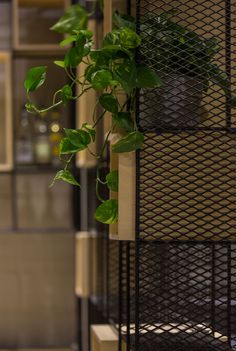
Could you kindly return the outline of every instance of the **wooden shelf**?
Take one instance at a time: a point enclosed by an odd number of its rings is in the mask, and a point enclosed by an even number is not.
[[[18,5],[22,7],[37,7],[50,8],[63,7],[65,2],[64,0],[18,0]]]

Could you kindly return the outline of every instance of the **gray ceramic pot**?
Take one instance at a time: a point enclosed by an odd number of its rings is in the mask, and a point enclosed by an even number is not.
[[[200,122],[201,109],[200,109],[203,93],[204,86],[202,80],[182,74],[174,73],[169,73],[171,74],[161,76],[164,85],[160,88],[156,89],[146,89],[141,91],[140,102],[140,126],[145,129],[152,129],[159,128],[163,129],[174,128],[192,128],[198,126]]]

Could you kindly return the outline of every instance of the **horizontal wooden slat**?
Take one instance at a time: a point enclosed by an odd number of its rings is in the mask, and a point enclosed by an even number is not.
[[[60,7],[64,6],[65,1],[63,0],[18,0],[18,2],[19,6],[30,7],[45,7],[49,8],[56,7]]]

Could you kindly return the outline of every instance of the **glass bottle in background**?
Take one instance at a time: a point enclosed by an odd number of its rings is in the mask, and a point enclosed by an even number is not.
[[[36,164],[45,165],[50,164],[51,160],[51,155],[50,144],[48,127],[47,118],[47,114],[39,114],[35,122],[35,142],[34,146],[35,154],[35,160]]]
[[[18,140],[16,142],[16,163],[20,165],[21,164],[28,165],[33,164],[34,160],[34,150],[32,133],[32,129],[31,124],[29,119],[29,115],[25,108],[25,106],[23,106],[21,110],[20,123],[18,136]],[[30,117],[33,118],[35,117]]]
[[[61,162],[59,158],[59,150],[60,142],[62,138],[63,137],[62,132],[61,115],[59,110],[53,110],[50,117],[49,133],[51,149],[51,155],[52,165],[56,167],[60,166]]]

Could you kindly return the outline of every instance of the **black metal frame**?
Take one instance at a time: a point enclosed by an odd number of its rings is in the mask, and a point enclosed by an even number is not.
[[[144,13],[148,14],[148,6],[152,7],[152,12],[161,13],[168,3],[170,7],[183,6],[181,12],[175,16],[176,21],[183,22],[192,13],[193,25],[197,11],[208,11],[210,19],[210,29],[217,7],[220,14],[217,18],[219,23],[218,34],[222,52],[217,59],[219,64],[224,67],[230,83],[226,94],[211,85],[210,101],[203,103],[209,110],[209,119],[192,128],[158,126],[151,128],[142,126],[145,136],[144,148],[136,153],[136,242],[110,242],[109,267],[108,281],[111,285],[116,276],[116,306],[108,304],[110,312],[115,310],[108,320],[118,329],[120,340],[118,350],[122,350],[121,339],[126,340],[127,350],[143,351],[150,350],[165,351],[204,350],[208,351],[217,350],[236,351],[236,235],[234,222],[235,212],[234,202],[236,169],[233,165],[236,153],[234,141],[236,129],[235,110],[232,106],[232,94],[235,90],[232,85],[235,74],[235,58],[232,56],[236,5],[230,0],[207,1],[198,6],[197,0],[193,0],[190,5],[177,0],[170,2],[166,0],[136,0],[137,32],[146,40],[148,34],[142,33],[141,23]],[[210,177],[205,183],[206,189],[217,189],[216,184],[226,189],[225,197],[228,202],[222,208],[223,198],[215,198],[211,190],[207,192],[206,200],[210,199],[208,207],[200,208],[201,203],[196,192],[193,196],[193,206],[188,195],[192,186],[203,191],[198,183],[206,177],[203,166],[202,179],[194,161],[210,169]],[[150,91],[139,93],[136,107],[138,124],[144,117]],[[165,199],[167,187],[176,186],[178,191],[183,190],[186,198],[174,204],[173,198]],[[176,160],[180,163],[175,168],[175,173],[183,168],[187,173],[176,180],[165,166]],[[152,202],[157,204],[155,209],[146,208],[145,196],[152,194]],[[198,28],[203,35],[211,35],[203,18],[203,28]],[[168,178],[168,173],[171,180],[168,186],[155,186]],[[150,185],[151,192],[147,194],[148,184],[148,176],[152,177],[154,185]],[[116,257],[110,246],[119,247]],[[142,55],[138,51],[136,59],[142,63]],[[220,99],[222,106],[215,110],[215,104]],[[114,298],[111,289],[108,293],[108,301]],[[191,180],[191,176],[196,174],[200,177]],[[200,137],[203,147],[202,153],[199,141]],[[192,223],[189,219],[194,212]],[[169,208],[178,210],[172,213]],[[224,170],[223,178],[219,173]],[[157,159],[162,162],[154,164]],[[150,210],[151,216],[147,217]],[[206,214],[211,213],[212,217]]]

